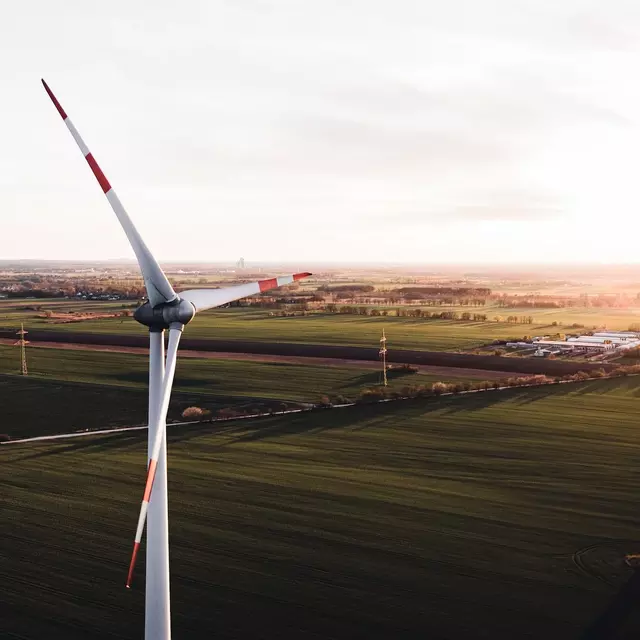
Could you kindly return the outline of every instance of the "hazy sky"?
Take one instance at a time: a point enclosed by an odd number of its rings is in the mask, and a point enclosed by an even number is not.
[[[25,0],[4,10],[0,26],[0,73],[3,116],[0,120],[0,258],[112,258],[133,256],[122,231],[81,155],[39,83],[45,77],[110,180],[151,249],[160,260],[330,261],[640,261],[640,4],[635,0],[414,0],[224,0],[167,2],[65,0],[58,3]]]

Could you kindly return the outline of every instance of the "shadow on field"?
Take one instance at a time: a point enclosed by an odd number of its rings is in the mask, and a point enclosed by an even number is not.
[[[552,384],[532,388],[522,387],[516,387],[495,392],[491,391],[459,396],[449,396],[439,402],[438,407],[448,413],[486,408],[504,402],[508,402],[518,405],[530,404],[553,396],[607,394],[614,390],[628,392],[628,395],[640,397],[640,384],[637,379],[629,378],[614,378],[602,380],[585,382],[561,384]]]
[[[636,377],[619,377],[601,381],[592,381],[578,385],[572,385],[575,387],[574,392],[581,394],[597,394],[601,395],[609,393],[613,390],[626,392],[626,395],[640,397],[640,383]]]
[[[441,410],[446,414],[485,409],[506,402],[519,405],[533,403],[551,396],[564,395],[569,393],[568,385],[551,385],[543,387],[527,388],[515,388],[506,390],[481,392],[467,395],[451,396],[438,400],[427,411]]]
[[[275,438],[290,435],[311,434],[348,427],[354,422],[353,410],[347,409],[337,411],[329,409],[325,411],[292,416],[288,416],[287,420],[280,419],[274,420],[275,424],[261,426],[257,425],[251,425],[250,429],[227,444],[232,444],[258,441],[269,438]],[[382,412],[376,412],[375,416],[380,416]],[[358,418],[363,416],[359,413]]]
[[[139,446],[143,440],[146,441],[146,430],[138,430],[131,432],[124,432],[108,435],[89,437],[79,437],[77,440],[67,444],[59,444],[52,448],[52,442],[43,442],[42,445],[47,446],[47,450],[34,453],[10,459],[8,462],[17,462],[26,460],[30,460],[79,451],[96,452],[108,451],[114,449],[120,449],[132,446]]]
[[[204,389],[221,384],[221,379],[214,376],[208,376],[204,378],[176,376],[174,386],[177,388],[183,388],[196,387]],[[111,374],[104,376],[122,383],[123,382],[138,384],[145,387],[148,385],[148,372],[144,371],[134,371],[130,372],[120,372],[116,374]]]
[[[550,385],[532,388],[518,388],[442,397],[419,398],[376,404],[364,404],[338,409],[330,409],[221,423],[203,423],[173,427],[169,423],[168,440],[170,444],[182,443],[201,436],[220,436],[219,448],[223,449],[233,444],[251,442],[291,435],[312,435],[330,430],[350,428],[354,430],[372,429],[383,425],[386,418],[396,415],[400,409],[408,415],[423,416],[431,413],[445,415],[484,409],[507,402],[512,406],[527,405],[552,396],[592,394],[605,394],[614,390],[619,390],[632,396],[640,396],[640,386],[636,378],[617,378],[608,380],[572,384]],[[13,457],[7,462],[41,458],[75,451],[99,452],[141,446],[146,440],[146,430],[138,430],[107,435],[80,437],[76,440],[64,443],[46,442],[46,449],[20,456]],[[367,375],[379,375],[377,371]]]
[[[529,388],[517,388],[495,392],[491,391],[468,395],[450,396],[443,398],[419,398],[376,404],[362,404],[341,409],[330,409],[235,422],[222,426],[218,423],[207,423],[168,430],[169,443],[179,443],[204,435],[219,435],[229,439],[220,443],[220,450],[234,444],[252,442],[292,435],[312,435],[330,430],[350,428],[359,430],[378,427],[387,417],[394,416],[400,408],[405,412],[410,412],[421,416],[432,413],[448,414],[480,410],[506,402],[517,404],[528,404],[555,395],[565,395],[576,392],[585,393],[589,391],[575,388],[592,386],[588,384],[579,385],[568,384]]]
[[[339,387],[341,389],[353,387],[355,385],[377,385],[382,383],[382,372],[378,370],[374,370],[360,375],[352,380],[347,382]],[[390,369],[387,373],[387,378],[390,380],[395,380],[405,378],[407,378],[407,385],[417,372],[415,371],[399,369]]]
[[[616,594],[605,609],[591,624],[580,637],[579,640],[613,640],[623,638],[635,638],[640,630],[640,619],[638,615],[638,604],[640,600],[640,572],[636,570],[631,577]]]

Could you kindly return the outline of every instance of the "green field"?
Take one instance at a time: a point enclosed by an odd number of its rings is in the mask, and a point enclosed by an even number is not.
[[[384,327],[389,341],[389,349],[420,349],[441,351],[473,348],[493,341],[561,331],[576,331],[569,326],[575,322],[590,328],[594,326],[606,326],[611,329],[627,329],[631,324],[640,322],[640,309],[505,309],[494,307],[483,307],[476,310],[481,313],[486,313],[491,321],[485,322],[473,322],[387,317],[373,317],[333,314],[314,314],[306,316],[286,317],[271,316],[268,310],[245,308],[219,309],[201,314],[189,325],[186,337],[205,339],[210,338],[270,342],[283,342],[376,347]],[[29,328],[72,332],[123,333],[144,335],[144,329],[131,318],[108,318],[61,324],[57,324],[37,316],[43,313],[24,308],[37,306],[57,312],[67,310],[111,313],[122,310],[122,305],[131,306],[130,302],[85,302],[54,300],[2,300],[0,304],[0,327],[18,327],[23,320]],[[514,324],[492,321],[496,315],[505,318],[510,315],[534,317],[534,325]],[[444,307],[440,310],[475,311],[468,307]],[[556,321],[560,326],[551,326]]]
[[[146,420],[146,390],[148,382],[148,361],[146,355],[140,354],[47,348],[28,348],[28,360],[30,375],[26,378],[16,375],[19,368],[19,350],[15,347],[0,345],[0,405],[3,411],[3,425],[0,430],[13,438],[69,432],[79,429],[144,424]],[[361,390],[380,384],[381,371],[355,366],[328,366],[219,359],[181,358],[178,362],[169,419],[176,421],[187,406],[195,405],[214,411],[226,407],[249,409],[278,401],[289,403],[317,403],[323,396],[355,398]],[[398,389],[411,384],[427,384],[442,380],[444,376],[411,374],[388,378],[390,389]],[[443,381],[454,382],[468,380],[464,376],[447,375]]]
[[[321,395],[332,393],[356,393],[361,388],[379,383],[380,372],[368,368],[331,366],[202,358],[178,358],[174,388],[194,393],[233,396],[270,398],[311,402],[319,400]],[[46,348],[29,348],[28,355],[30,376],[43,376],[50,379],[85,382],[143,388],[148,383],[148,356],[141,354]],[[16,348],[0,344],[0,373],[13,373],[19,369],[19,354]],[[411,376],[392,380],[392,385],[403,386]],[[420,375],[420,382],[426,382],[440,378]]]
[[[267,310],[237,309],[221,309],[201,314],[190,324],[185,335],[190,338],[302,343],[376,347],[384,327],[389,341],[389,349],[421,349],[441,351],[474,347],[498,339],[517,338],[551,328],[533,325],[512,325],[494,322],[469,322],[388,317],[370,317],[346,315],[321,314],[291,317],[272,317]],[[131,318],[111,318],[61,324],[56,324],[34,316],[34,312],[14,312],[2,314],[0,308],[0,327],[16,327],[24,320],[27,329],[42,329],[65,332],[123,333],[144,335],[145,330]]]
[[[637,489],[640,479],[639,383],[637,377],[442,399],[419,400],[264,419],[224,426],[210,425],[170,430],[170,499],[173,621],[176,638],[574,638],[606,605],[625,576],[621,561],[599,569],[612,587],[575,566],[572,554],[589,545],[626,541],[626,551],[639,551]],[[2,624],[9,638],[138,638],[142,636],[143,566],[131,593],[123,587],[143,482],[145,434],[135,433],[48,445],[7,445],[0,447],[4,527],[0,542],[0,600],[4,605]],[[637,625],[624,638],[638,637]]]

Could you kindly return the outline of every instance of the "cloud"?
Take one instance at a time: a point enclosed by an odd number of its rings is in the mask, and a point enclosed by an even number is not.
[[[496,253],[505,250],[494,229],[517,221],[531,230],[538,221],[598,220],[615,199],[616,210],[632,210],[637,198],[634,170],[640,135],[640,91],[631,80],[639,65],[640,5],[630,0],[611,0],[606,6],[596,0],[424,0],[333,0],[312,4],[289,0],[184,0],[178,13],[168,0],[158,0],[151,13],[146,6],[121,0],[90,8],[76,0],[54,10],[43,0],[16,6],[0,26],[0,37],[10,54],[0,60],[5,77],[5,116],[0,124],[1,209],[12,212],[4,232],[19,239],[18,224],[26,220],[41,233],[4,249],[35,257],[46,251],[72,256],[83,247],[82,233],[105,239],[112,222],[86,168],[38,84],[40,72],[47,77],[138,223],[168,258],[180,243],[201,256],[210,254],[209,238],[251,229],[265,253],[276,252],[282,228],[294,228],[299,246],[320,227],[356,230],[361,241],[346,251],[352,259],[379,241],[371,222],[386,222],[385,239],[397,234],[398,255],[421,254],[415,231],[436,224],[446,252],[459,222],[472,237],[488,226],[490,231],[468,251]],[[167,241],[164,227],[174,222],[178,211],[184,225]],[[102,258],[125,251],[108,237]],[[588,251],[588,239],[573,250]]]
[[[555,220],[564,213],[560,207],[540,204],[521,202],[515,202],[511,204],[490,203],[482,204],[459,205],[442,213],[447,222],[455,222],[462,221],[475,222],[507,221],[514,222]]]
[[[418,201],[400,201],[380,207],[380,203],[371,204],[373,211],[372,215],[362,214],[360,218],[362,222],[381,222],[386,219],[393,220],[394,227],[400,226],[407,227],[441,226],[466,222],[472,223],[493,222],[531,222],[538,221],[557,222],[566,216],[566,207],[560,196],[522,189],[486,190],[468,191],[458,194],[457,198],[447,201],[433,202],[429,208]],[[392,208],[396,213],[391,213]]]

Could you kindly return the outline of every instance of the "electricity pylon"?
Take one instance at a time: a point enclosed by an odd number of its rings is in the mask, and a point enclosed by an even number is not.
[[[20,346],[21,358],[21,374],[25,376],[28,375],[27,363],[26,354],[26,346],[28,343],[24,337],[28,332],[24,330],[24,326],[21,322],[21,330],[16,333],[21,337],[15,344]]]
[[[382,357],[383,367],[383,384],[386,388],[387,384],[387,374],[386,357],[387,351],[386,344],[386,340],[384,329],[383,328],[382,335],[380,342],[381,347],[379,353]]]

